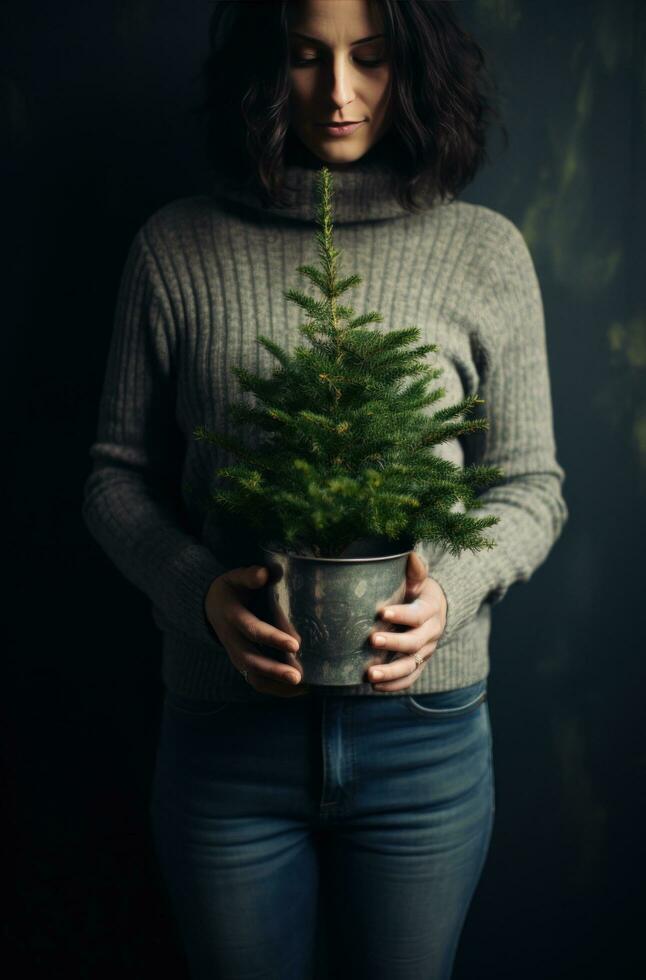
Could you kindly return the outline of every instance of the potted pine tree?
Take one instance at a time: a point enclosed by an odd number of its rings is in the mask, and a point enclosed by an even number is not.
[[[340,277],[340,252],[333,245],[333,182],[330,170],[324,165],[317,176],[316,238],[321,265],[300,265],[297,271],[319,289],[320,299],[292,287],[283,294],[309,318],[298,329],[307,342],[290,354],[263,334],[257,340],[280,362],[270,379],[234,367],[242,390],[254,393],[257,404],[233,403],[228,407],[233,426],[253,426],[260,434],[259,446],[250,449],[240,438],[196,426],[193,437],[210,442],[243,460],[239,464],[216,469],[216,475],[232,484],[210,493],[207,504],[221,523],[234,513],[256,536],[270,574],[264,592],[267,621],[298,638],[303,681],[312,685],[353,685],[361,682],[368,666],[389,659],[389,653],[376,650],[370,642],[380,607],[404,601],[408,555],[418,542],[439,542],[454,555],[495,545],[480,532],[500,520],[492,515],[476,518],[465,512],[480,508],[478,489],[501,481],[505,473],[497,467],[472,465],[463,468],[434,454],[433,447],[455,437],[488,427],[487,419],[461,419],[483,401],[476,394],[431,413],[423,411],[445,395],[444,388],[427,389],[443,370],[430,365],[426,356],[439,350],[436,344],[415,345],[421,334],[416,325],[387,331],[367,327],[384,319],[378,311],[358,315],[339,298],[363,279],[357,274]],[[276,657],[276,649],[262,651]]]

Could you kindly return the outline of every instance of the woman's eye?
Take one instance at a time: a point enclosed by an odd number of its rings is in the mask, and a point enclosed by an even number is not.
[[[360,59],[356,58],[355,61],[359,64],[366,67],[374,67],[383,64],[385,59]],[[295,67],[300,67],[305,66],[319,62],[319,58],[313,57],[315,58],[296,59],[292,62]]]

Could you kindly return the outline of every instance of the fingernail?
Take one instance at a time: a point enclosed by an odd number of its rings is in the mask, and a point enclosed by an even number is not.
[[[382,679],[384,675],[382,670],[373,670],[371,673],[371,678],[375,680],[377,680]]]
[[[288,677],[289,682],[293,684],[296,684],[300,683],[300,675],[291,672],[286,675],[287,679]]]
[[[383,618],[390,618],[393,614],[393,610],[389,608],[384,610],[382,614]]]
[[[374,638],[374,643],[377,645],[381,645],[385,642],[384,637],[380,635],[376,635]]]

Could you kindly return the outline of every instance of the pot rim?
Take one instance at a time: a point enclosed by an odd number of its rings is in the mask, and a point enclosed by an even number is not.
[[[403,551],[388,554],[379,556],[365,557],[319,557],[301,554],[260,545],[261,550],[267,554],[276,554],[304,561],[332,563],[361,563],[385,561],[394,558],[399,558],[409,554],[413,549],[409,548]]]

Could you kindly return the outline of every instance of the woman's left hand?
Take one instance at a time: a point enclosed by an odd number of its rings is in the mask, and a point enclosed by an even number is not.
[[[386,606],[380,612],[384,623],[410,626],[406,632],[376,631],[372,634],[372,644],[376,650],[398,652],[398,658],[387,664],[380,664],[369,669],[367,675],[376,691],[396,691],[406,689],[418,678],[425,667],[426,662],[434,652],[446,626],[447,602],[443,591],[438,583],[427,575],[427,569],[423,560],[415,551],[409,553],[407,568],[407,586],[403,604]],[[416,652],[424,659],[424,663],[417,667],[414,657]],[[383,637],[384,643],[377,643],[379,637]],[[377,679],[377,671],[381,672],[383,676]],[[391,611],[391,616],[386,615],[386,611]]]

